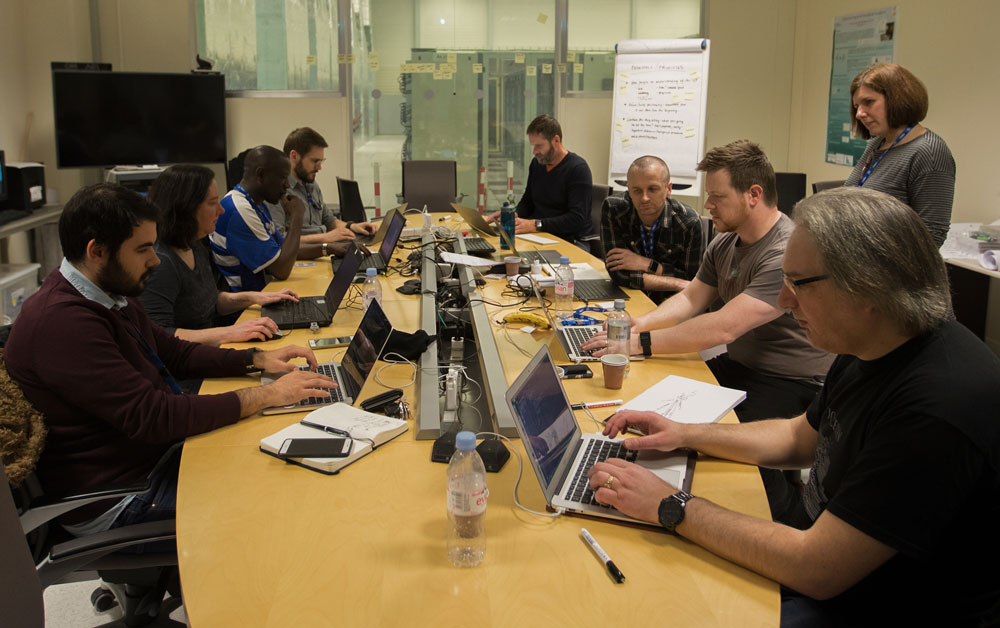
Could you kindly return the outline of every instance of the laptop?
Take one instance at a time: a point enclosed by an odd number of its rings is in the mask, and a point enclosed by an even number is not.
[[[397,213],[402,213],[406,206],[404,204],[396,208],[389,210],[383,217],[376,232],[370,236],[359,236],[354,240],[359,244],[368,247],[381,243],[384,239],[393,217]]]
[[[555,332],[568,358],[576,362],[587,361],[597,361],[601,359],[591,355],[589,351],[585,351],[580,347],[597,333],[603,331],[603,325],[568,325],[556,318],[548,308],[545,300],[540,293],[537,282],[532,278],[531,284],[545,316]]]
[[[559,264],[560,252],[553,250],[529,251],[522,253],[517,251],[516,247],[510,240],[505,232],[497,226],[489,224],[476,210],[456,203],[451,203],[451,205],[467,224],[473,229],[488,236],[500,236],[503,241],[507,243],[513,254],[521,257],[523,262],[529,265],[536,259],[555,264]]]
[[[616,299],[630,300],[630,297],[610,279],[576,279],[574,282],[574,295],[576,299],[584,302],[597,301],[612,301]]]
[[[385,233],[378,252],[363,257],[357,271],[363,272],[370,267],[374,267],[381,273],[385,272],[405,223],[403,215],[398,212],[392,212],[392,217],[387,215],[383,222]],[[333,258],[332,263],[334,270],[339,273],[339,269],[345,262],[348,256],[347,255],[342,259]]]
[[[295,404],[265,408],[263,414],[275,414],[297,412],[338,402],[353,404],[358,398],[359,394],[391,332],[392,327],[377,301],[372,301],[340,362],[319,363],[317,370],[333,379],[339,386],[335,389],[326,389],[331,393],[331,397],[313,397],[302,400]],[[271,383],[278,378],[273,374],[264,374],[261,379],[262,386]]]
[[[334,315],[348,291],[358,271],[362,255],[355,244],[351,243],[342,263],[335,272],[324,295],[301,297],[298,302],[287,301],[261,306],[261,316],[270,317],[280,329],[308,328],[314,322],[321,326],[329,326]]]
[[[694,455],[688,452],[633,451],[623,448],[621,439],[611,439],[597,433],[582,434],[557,374],[549,351],[544,345],[505,393],[518,432],[548,505],[551,509],[630,522],[640,522],[610,507],[600,505],[595,501],[586,473],[593,464],[614,457],[623,458],[646,468],[673,486],[689,492],[694,468]]]
[[[363,222],[367,221],[366,213],[362,201],[357,181],[336,177],[339,198],[340,214],[342,220],[350,222]]]
[[[519,252],[514,242],[515,238],[510,238],[504,229],[498,229],[502,241],[506,242],[513,255],[521,257],[522,263],[529,265],[537,259],[542,262],[551,265],[556,265],[560,264],[561,253],[555,250],[532,250],[523,252]],[[505,257],[507,253],[500,252]]]

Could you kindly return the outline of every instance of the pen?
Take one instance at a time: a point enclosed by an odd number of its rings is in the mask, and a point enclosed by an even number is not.
[[[351,438],[350,434],[343,430],[315,423],[309,422],[301,419],[300,424],[312,428],[321,430],[327,433],[333,434],[347,438]]]
[[[604,563],[609,573],[616,583],[622,584],[626,578],[606,553],[587,530],[586,528],[581,528],[581,535],[595,553]]]
[[[585,408],[591,409],[621,405],[624,401],[620,399],[604,401],[587,402],[574,404],[570,405],[573,410],[581,410]]]

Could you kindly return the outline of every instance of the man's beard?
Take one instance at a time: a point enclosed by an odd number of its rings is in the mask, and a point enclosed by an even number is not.
[[[308,173],[303,167],[301,162],[295,165],[294,172],[299,181],[311,183],[315,180],[316,173]]]
[[[127,297],[138,297],[142,292],[154,268],[147,269],[138,280],[133,279],[119,262],[116,253],[97,275],[98,286],[107,293]]]
[[[551,165],[553,161],[555,156],[555,152],[554,147],[550,146],[550,148],[547,152],[540,156],[536,157],[536,159],[540,165]]]

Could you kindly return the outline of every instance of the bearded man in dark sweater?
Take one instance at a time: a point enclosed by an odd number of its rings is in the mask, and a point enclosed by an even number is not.
[[[527,128],[527,135],[533,150],[534,158],[530,163],[525,191],[517,206],[515,233],[548,232],[572,243],[576,243],[591,231],[592,174],[585,160],[580,156],[570,152],[563,146],[561,126],[555,118],[543,114],[534,119]],[[499,219],[499,211],[488,217],[491,222]]]
[[[178,455],[166,456],[174,445],[191,436],[236,422],[269,406],[294,403],[332,385],[331,379],[310,371],[300,371],[288,360],[304,357],[315,368],[315,358],[310,350],[292,345],[271,351],[221,349],[178,339],[151,321],[137,298],[159,260],[154,251],[158,210],[147,200],[130,190],[107,183],[81,188],[65,206],[59,224],[59,237],[65,256],[60,267],[49,274],[36,294],[27,300],[13,328],[4,355],[8,372],[27,398],[44,417],[49,433],[36,471],[48,495],[79,492],[102,485],[124,485],[150,477],[154,488],[147,495],[100,502],[75,510],[62,521],[70,532],[81,535],[148,520],[174,517]],[[188,395],[180,393],[176,379],[243,375],[259,370],[289,373],[272,384],[212,395]]]

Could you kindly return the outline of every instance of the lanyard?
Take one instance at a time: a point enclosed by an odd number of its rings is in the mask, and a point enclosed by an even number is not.
[[[654,245],[655,235],[659,226],[659,219],[648,230],[644,225],[640,225],[642,246],[646,257],[652,258],[654,251]]]
[[[119,310],[126,321],[129,325],[126,329],[139,343],[148,358],[168,386],[174,394],[183,394],[176,380],[158,355],[155,350],[147,341],[138,328],[128,317],[123,311]]]
[[[318,211],[322,211],[322,207],[314,201],[312,196],[308,187],[303,184],[303,188],[305,189],[306,198],[310,206],[314,209]]]
[[[911,125],[906,128],[903,132],[899,134],[890,147],[883,152],[874,163],[869,166],[864,172],[857,184],[858,187],[863,186],[875,168],[890,150],[904,138],[914,127]]]
[[[265,229],[270,233],[274,233],[274,228],[269,214],[265,215],[252,196],[241,184],[237,184],[234,188],[234,190],[242,194],[247,200],[258,216]]]

